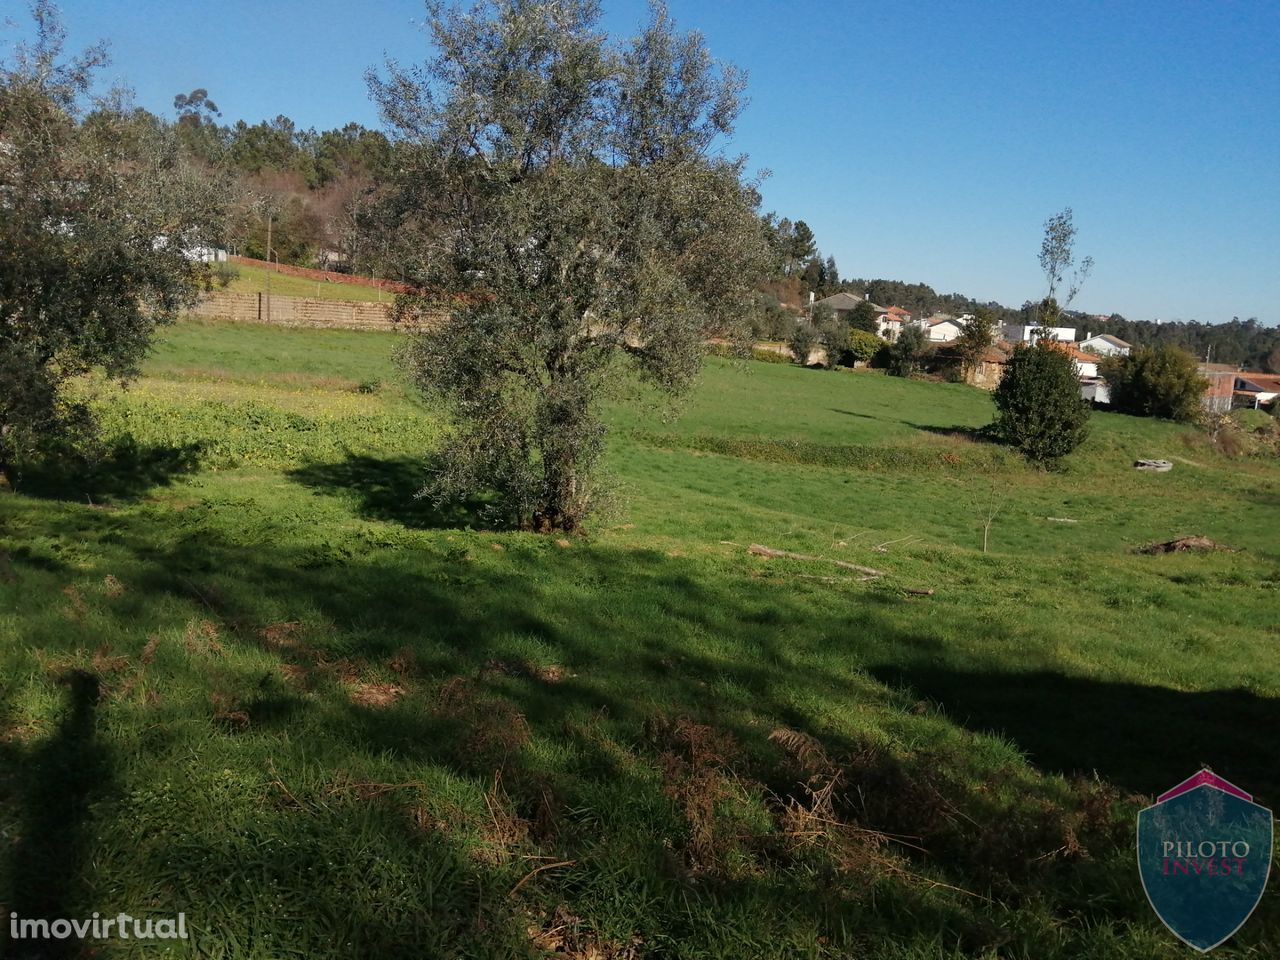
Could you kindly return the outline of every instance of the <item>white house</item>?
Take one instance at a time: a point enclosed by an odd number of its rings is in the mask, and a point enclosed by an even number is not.
[[[960,334],[964,328],[964,323],[959,319],[933,319],[925,322],[924,329],[927,339],[932,342],[947,342],[955,340]]]
[[[1100,378],[1080,379],[1080,394],[1082,399],[1099,404],[1110,404],[1109,386],[1105,380]]]
[[[877,319],[878,329],[877,331],[880,337],[891,342],[896,341],[904,325],[903,321],[888,313],[882,313]]]
[[[1079,349],[1089,351],[1105,356],[1128,356],[1132,348],[1131,344],[1108,334],[1091,335],[1086,334],[1086,339],[1079,343]]]
[[[1016,342],[1022,342],[1034,344],[1038,338],[1036,331],[1043,329],[1037,325],[1006,325],[1003,329],[1004,339]],[[1076,328],[1064,328],[1054,327],[1048,328],[1049,338],[1062,342],[1072,343],[1075,339]]]

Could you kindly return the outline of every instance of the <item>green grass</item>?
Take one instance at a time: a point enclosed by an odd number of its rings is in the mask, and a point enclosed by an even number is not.
[[[391,302],[395,296],[372,286],[311,280],[307,278],[293,276],[249,264],[235,263],[230,265],[238,274],[225,289],[233,293],[270,293],[277,296],[282,296],[353,301]]]
[[[1184,951],[1151,915],[1132,865],[1133,814],[1205,761],[1273,807],[1280,796],[1273,741],[1279,725],[1280,473],[1273,462],[1223,459],[1186,427],[1103,414],[1062,473],[1039,473],[964,433],[990,418],[988,395],[963,387],[714,359],[680,420],[613,402],[609,467],[624,495],[619,511],[572,541],[477,529],[412,497],[442,425],[402,383],[388,359],[395,335],[186,323],[170,330],[136,386],[103,402],[110,434],[129,437],[93,472],[33,475],[0,503],[0,813],[0,903],[24,916],[186,912],[197,937],[171,954],[196,957],[519,956],[795,957],[1174,958]],[[1220,956],[1273,956],[1280,918],[1272,895]],[[1241,549],[1207,555],[1137,556],[1135,546],[1195,532]],[[866,583],[833,564],[749,556],[752,542],[879,568],[889,575]],[[1138,455],[1175,459],[1171,474],[1133,472]],[[800,813],[834,779],[833,800],[817,821]],[[149,956],[157,949],[118,941],[102,957]],[[995,505],[986,555],[980,528]]]

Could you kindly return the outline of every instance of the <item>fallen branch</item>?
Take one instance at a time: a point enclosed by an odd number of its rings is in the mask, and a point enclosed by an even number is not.
[[[921,596],[930,596],[934,595],[934,590],[930,588],[905,588],[904,592],[910,595]]]
[[[771,558],[781,558],[808,561],[832,563],[842,568],[852,570],[873,577],[882,577],[888,575],[882,571],[841,560],[830,559],[814,555],[809,555],[771,548],[760,544],[752,544],[748,549],[748,553]]]
[[[890,545],[898,543],[903,543],[920,539],[922,538],[910,536],[883,542],[872,547],[872,549],[881,552],[888,552],[886,548]]]
[[[509,892],[508,896],[514,896],[521,888],[524,884],[538,874],[544,871],[557,868],[575,865],[577,860],[567,860],[540,866],[531,871],[522,878]]]
[[[1046,517],[1045,519],[1051,522],[1074,524],[1079,522],[1078,520],[1066,518],[1050,517]]]
[[[1157,542],[1138,548],[1137,552],[1144,554],[1162,554],[1187,551],[1202,551],[1206,552],[1219,551],[1237,552],[1235,548],[1220,544],[1206,537],[1200,536],[1187,536],[1164,542]]]

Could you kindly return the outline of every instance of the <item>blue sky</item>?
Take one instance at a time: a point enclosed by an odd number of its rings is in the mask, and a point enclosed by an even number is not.
[[[773,3],[762,0],[670,0],[680,26],[702,30],[715,54],[749,71],[751,100],[731,148],[773,172],[765,187],[766,208],[809,223],[844,275],[901,279],[1015,305],[1044,294],[1036,258],[1044,219],[1067,205],[1074,207],[1080,254],[1092,254],[1097,264],[1075,307],[1136,318],[1227,320],[1236,315],[1280,323],[1280,68],[1280,5],[1273,0],[1079,2]],[[175,92],[206,86],[228,120],[291,116],[300,126],[331,127],[352,120],[377,126],[361,75],[387,55],[414,61],[425,54],[420,0],[230,0],[214,5],[173,0],[61,0],[74,44],[108,38],[115,59],[108,75],[132,85],[142,106],[168,113]],[[616,33],[631,33],[644,17],[644,0],[605,0],[606,25]]]

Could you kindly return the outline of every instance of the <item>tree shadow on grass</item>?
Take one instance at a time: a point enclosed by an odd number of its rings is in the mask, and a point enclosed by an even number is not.
[[[116,439],[102,455],[89,457],[71,456],[33,464],[22,469],[16,490],[34,498],[90,503],[100,505],[137,499],[156,487],[169,485],[178,476],[195,472],[199,467],[201,448],[199,444],[185,444],[176,446],[140,444],[130,436]]]
[[[312,463],[287,471],[288,479],[305,486],[328,494],[355,497],[360,516],[395,523],[414,529],[486,528],[482,513],[485,503],[481,500],[440,508],[430,498],[419,495],[428,477],[428,463],[419,457],[392,457],[382,458],[348,453],[343,461],[331,463]]]
[[[80,904],[76,878],[82,875],[87,852],[89,805],[108,788],[111,775],[102,745],[95,742],[101,686],[97,676],[82,670],[71,670],[58,680],[66,690],[67,710],[53,737],[26,757],[15,756],[13,766],[22,771],[20,836],[10,856],[9,873],[13,887],[11,909],[19,918],[48,919],[75,918]],[[42,940],[12,943],[8,955],[15,957],[66,958],[79,953],[79,941]],[[9,937],[8,924],[0,936]]]
[[[949,438],[984,444],[1001,445],[994,435],[990,424],[977,427],[961,425],[944,426],[905,422],[906,426],[925,432]]]
[[[1205,765],[1273,804],[1280,801],[1280,773],[1276,768],[1275,732],[1280,729],[1280,698],[1265,698],[1243,689],[1185,691],[1069,676],[1046,671],[1017,673],[977,672],[884,665],[870,668],[870,673],[889,685],[903,685],[940,704],[951,719],[977,732],[993,731],[1013,739],[1037,767],[1066,774],[1098,774],[1116,784],[1143,794],[1158,794]]]
[[[210,620],[224,650],[189,668],[213,667],[246,716],[236,728],[217,729],[215,745],[241,769],[256,769],[268,788],[258,803],[262,823],[234,846],[214,823],[190,826],[179,889],[207,923],[242,929],[270,879],[308,899],[311,921],[352,956],[442,955],[443,948],[520,937],[528,921],[515,911],[556,905],[681,942],[708,933],[699,917],[745,917],[834,938],[878,925],[886,942],[900,932],[900,914],[846,900],[820,905],[823,883],[795,882],[796,874],[702,879],[679,862],[685,816],[664,790],[662,758],[678,748],[662,730],[686,716],[732,736],[748,754],[740,772],[783,797],[798,784],[770,734],[779,725],[812,737],[834,758],[865,756],[867,745],[856,730],[831,727],[829,713],[853,702],[875,711],[889,732],[953,723],[1005,731],[1050,770],[1096,769],[1120,785],[1153,793],[1184,777],[1183,766],[1206,761],[1264,797],[1275,776],[1198,749],[1144,757],[1176,709],[1217,711],[1216,728],[1195,746],[1206,749],[1247,722],[1260,740],[1278,719],[1271,700],[1232,710],[1230,695],[1192,694],[1036,674],[997,676],[877,668],[876,681],[856,672],[861,634],[905,652],[938,653],[936,641],[904,628],[889,605],[913,602],[870,586],[825,609],[777,563],[761,581],[755,563],[711,572],[694,560],[606,542],[559,548],[543,537],[511,537],[501,553],[466,535],[415,538],[413,547],[370,546],[353,537],[342,561],[308,564],[306,544],[239,542],[236,529],[210,527],[179,550],[155,551],[172,540],[176,518],[124,511],[109,520],[78,508],[65,509],[110,530],[110,548],[126,552],[119,574],[139,596],[166,596],[167,618]],[[532,838],[499,847],[505,862],[480,861],[464,847],[458,812],[416,784],[426,771],[488,793],[496,828],[510,806]],[[919,922],[912,935],[952,937],[966,923],[973,954],[996,942],[979,907],[950,904]],[[381,863],[398,870],[413,860],[408,906],[388,918],[362,902],[366,891],[393,900]],[[916,718],[911,699],[882,685],[907,683],[948,705],[952,718]],[[961,884],[982,881],[969,860],[943,846],[930,863]],[[898,820],[867,819],[871,827],[914,835],[917,796],[903,791]],[[965,786],[962,806],[982,824],[1004,815],[974,782]],[[403,688],[398,700],[372,705],[358,700],[358,684],[378,682]],[[1086,923],[1130,916],[1104,897],[1085,910]],[[351,871],[332,852],[348,836],[361,836]],[[522,665],[527,656],[563,669],[556,680]],[[404,675],[392,665],[401,647],[416,654]],[[263,919],[275,936],[288,932],[288,921]],[[30,640],[51,647],[64,639],[52,631]],[[293,687],[300,668],[310,673],[314,688]],[[615,893],[626,906],[615,911],[599,905]],[[998,691],[1017,700],[1001,717]],[[734,935],[728,918],[711,939]],[[535,862],[561,865],[531,876]],[[1250,743],[1240,756],[1267,756]],[[268,846],[276,830],[291,843]],[[318,940],[303,945],[329,956]],[[199,708],[184,721],[199,727]]]

